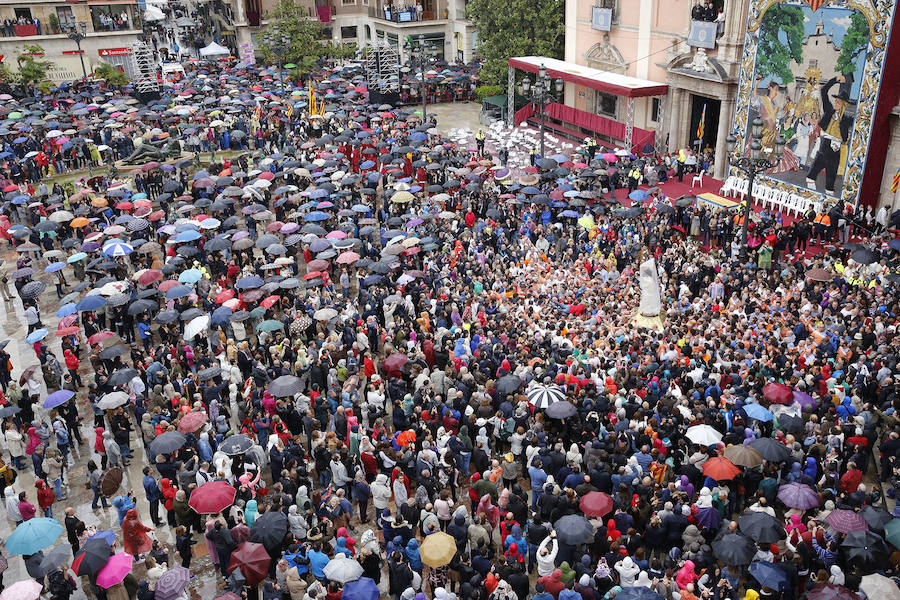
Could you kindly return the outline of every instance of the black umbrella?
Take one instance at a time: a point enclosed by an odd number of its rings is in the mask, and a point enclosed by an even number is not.
[[[282,511],[269,511],[258,517],[255,521],[250,533],[250,541],[262,544],[268,550],[280,548],[288,529],[288,523],[287,518]]]
[[[783,524],[777,519],[765,513],[752,511],[740,517],[739,522],[740,531],[756,542],[770,544],[775,543],[786,537],[786,533]]]
[[[109,381],[110,385],[117,386],[124,385],[130,382],[138,373],[134,368],[124,368],[116,371],[110,376]]]
[[[715,557],[721,560],[728,566],[746,565],[750,563],[757,550],[756,546],[751,539],[739,533],[727,533],[713,542],[712,546]]]
[[[804,430],[805,422],[803,418],[781,413],[777,418],[779,428],[787,432],[800,432]]]
[[[112,359],[118,356],[120,356],[128,352],[128,348],[121,344],[116,344],[116,345],[103,349],[98,355],[100,359],[107,360]]]
[[[545,409],[545,413],[551,418],[556,419],[564,419],[573,416],[577,411],[576,407],[571,402],[565,401],[555,402],[551,404]]]
[[[185,435],[177,431],[167,431],[156,437],[150,444],[149,448],[153,454],[168,454],[174,452],[184,446],[187,440]]]
[[[88,539],[73,561],[72,566],[74,572],[80,576],[87,576],[96,575],[108,562],[111,555],[111,551],[109,543],[103,538]]]
[[[694,196],[683,196],[676,199],[675,203],[675,207],[682,208],[687,207],[692,205],[696,199]]]
[[[883,532],[886,525],[895,519],[892,515],[882,508],[866,505],[858,512],[865,520],[868,525],[870,530],[881,532]]]
[[[11,405],[6,405],[0,409],[0,418],[5,418],[17,414],[22,410],[19,406]]]
[[[198,372],[197,377],[198,381],[205,381],[210,380],[220,375],[222,371],[220,367],[208,367]]]
[[[175,322],[179,318],[180,314],[177,310],[172,309],[168,309],[160,312],[156,316],[154,320],[161,324],[167,324]]]
[[[59,545],[50,550],[44,557],[40,565],[42,571],[48,573],[61,565],[68,560],[71,555],[71,546],[65,545]]]
[[[571,545],[576,545],[586,543],[590,543],[594,538],[594,530],[587,518],[582,515],[573,515],[564,516],[555,522],[554,529],[557,534],[557,538],[560,543]]]
[[[140,299],[131,303],[128,308],[128,315],[134,316],[146,311],[156,310],[159,306],[158,302],[145,299]],[[156,294],[155,290],[146,290]]]
[[[506,395],[511,394],[518,390],[523,385],[523,380],[519,377],[515,375],[506,375],[498,379],[495,384],[495,388],[499,394]]]
[[[873,251],[866,248],[861,248],[854,250],[849,257],[858,263],[866,265],[874,263],[878,261],[878,255]]]
[[[41,281],[32,281],[25,284],[20,291],[20,295],[22,298],[33,299],[38,297],[46,289],[47,285]]]
[[[854,564],[866,570],[881,568],[887,564],[888,552],[883,540],[876,535],[868,531],[854,531],[847,534],[841,546],[849,560]]]
[[[237,434],[227,438],[220,444],[218,449],[228,455],[235,455],[244,453],[251,448],[253,444],[252,440],[245,435],[241,434]]]
[[[303,381],[298,377],[291,375],[282,375],[269,383],[267,387],[268,391],[275,397],[288,397],[300,392],[303,388]]]
[[[782,462],[790,458],[791,454],[789,449],[783,444],[771,438],[763,437],[750,442],[749,446],[757,450],[762,455],[764,459],[770,462]]]

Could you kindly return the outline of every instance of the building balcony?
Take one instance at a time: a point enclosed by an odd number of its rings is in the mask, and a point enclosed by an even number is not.
[[[446,9],[435,11],[423,11],[420,16],[414,8],[400,9],[391,9],[386,7],[376,8],[369,14],[378,22],[404,28],[411,28],[443,24],[447,23],[449,16]]]
[[[67,33],[49,31],[42,26],[40,35],[35,25],[17,25],[13,27],[11,33],[7,28],[0,27],[0,42],[7,41],[12,41],[25,38],[38,40],[51,39],[63,39],[67,38]],[[128,29],[116,29],[92,31],[87,34],[87,38],[96,37],[102,37],[114,35],[139,35],[143,33],[141,29],[130,28]]]

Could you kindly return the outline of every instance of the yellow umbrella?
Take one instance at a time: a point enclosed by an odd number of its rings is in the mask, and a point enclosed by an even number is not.
[[[410,202],[414,200],[414,196],[410,192],[406,191],[399,191],[394,194],[391,198],[391,202],[398,203],[406,203]]]
[[[577,223],[586,229],[589,230],[593,229],[596,225],[592,217],[588,216],[583,216],[578,219]]]
[[[434,568],[445,566],[450,563],[457,551],[455,538],[444,532],[436,532],[426,536],[420,546],[420,556],[424,564]]]

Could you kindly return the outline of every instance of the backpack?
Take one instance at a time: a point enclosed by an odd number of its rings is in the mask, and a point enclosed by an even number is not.
[[[76,588],[75,584],[61,571],[55,570],[49,574],[49,584],[48,588],[54,598],[66,598],[72,594]]]

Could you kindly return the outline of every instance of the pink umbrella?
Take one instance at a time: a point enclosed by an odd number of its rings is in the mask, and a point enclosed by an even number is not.
[[[352,251],[348,251],[343,253],[337,257],[336,262],[339,264],[349,264],[354,262],[360,259],[360,255]]]
[[[59,320],[58,329],[66,328],[72,326],[76,323],[78,316],[73,314],[74,315],[68,315]]]
[[[610,163],[617,162],[618,158],[614,153],[606,153],[602,155],[603,160],[604,160]]]
[[[132,572],[133,556],[123,552],[112,556],[104,567],[99,571],[96,581],[97,585],[105,589],[110,587],[123,581],[125,576]]]
[[[347,233],[343,231],[339,230],[335,230],[328,233],[325,237],[331,239],[344,239],[347,237]]]
[[[12,584],[6,588],[0,596],[0,600],[35,600],[39,598],[42,589],[42,585],[33,579],[26,579]]]

